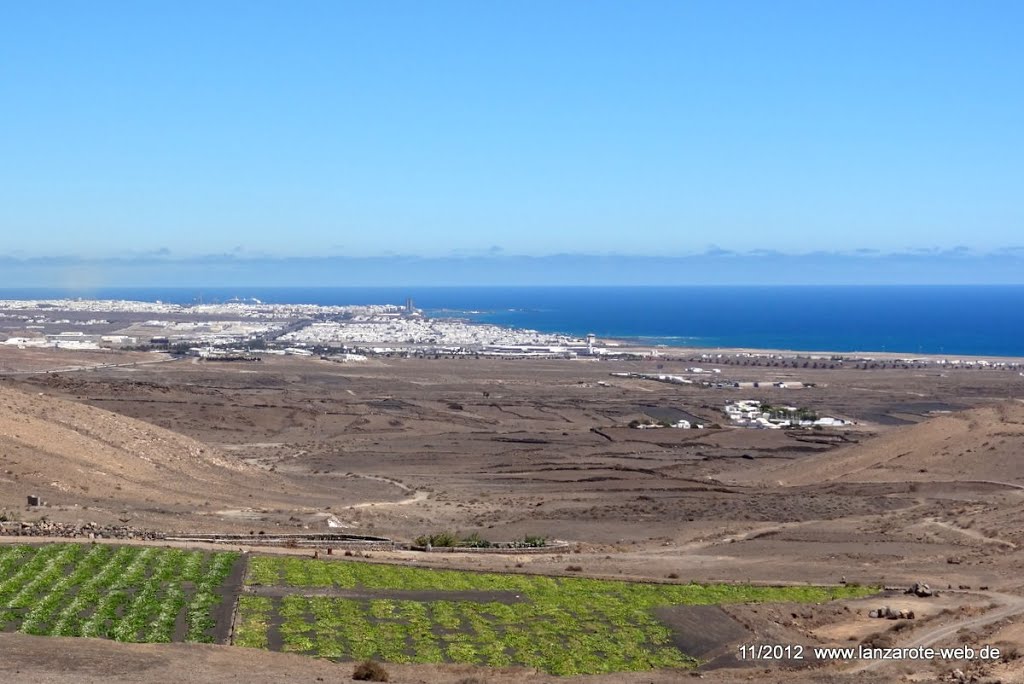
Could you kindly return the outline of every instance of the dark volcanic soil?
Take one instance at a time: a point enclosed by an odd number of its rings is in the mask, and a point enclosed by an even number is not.
[[[163,529],[288,532],[329,531],[382,535],[404,540],[447,529],[499,541],[538,535],[574,542],[564,553],[533,555],[374,553],[374,558],[428,565],[562,574],[570,563],[591,576],[675,580],[902,583],[924,580],[937,587],[982,586],[1009,594],[1022,591],[1024,531],[1024,404],[1006,399],[1023,389],[1018,374],[1004,371],[876,367],[842,369],[723,365],[722,378],[760,382],[760,388],[706,388],[610,376],[612,372],[654,372],[652,361],[385,359],[347,365],[308,359],[268,358],[259,364],[205,364],[189,360],[82,372],[8,377],[2,385],[25,393],[6,410],[0,508],[23,519],[130,521]],[[74,420],[43,406],[50,397],[67,399],[185,435],[181,443],[162,433],[170,454],[191,448],[201,460],[203,447],[245,470],[245,477],[197,480],[161,463],[146,465],[151,489],[123,488],[116,465],[133,451],[138,422],[99,430],[88,427],[107,414],[83,414]],[[629,420],[647,415],[684,416],[724,425],[723,404],[743,398],[797,406],[856,421],[846,428],[815,431],[628,429]],[[46,445],[47,424],[70,441],[91,430],[88,444],[113,452],[102,468],[91,462],[62,462],[62,445]],[[821,640],[844,640],[874,626],[854,613],[849,628],[833,625]],[[663,373],[682,373],[692,361],[659,360]],[[26,493],[39,493],[49,504],[37,510],[24,507]],[[3,350],[3,367],[17,367],[19,350]],[[813,383],[803,390],[771,387],[776,381]],[[991,407],[960,414],[942,411]]]

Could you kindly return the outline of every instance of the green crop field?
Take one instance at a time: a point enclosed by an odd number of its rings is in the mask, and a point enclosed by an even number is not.
[[[214,642],[214,610],[222,601],[223,586],[237,558],[235,553],[212,554],[149,547],[67,544],[52,544],[39,547],[25,545],[0,547],[0,630],[40,635],[100,637],[130,642]]]
[[[0,630],[42,635],[101,637],[129,642],[210,642],[228,638],[230,609],[235,606],[233,644],[342,660],[374,658],[397,663],[467,663],[492,666],[527,665],[558,675],[601,673],[692,667],[698,662],[675,646],[677,635],[656,617],[656,609],[667,606],[780,601],[820,602],[875,593],[868,587],[758,587],[746,585],[676,585],[425,569],[350,561],[268,556],[251,556],[237,607],[227,598],[239,589],[233,571],[239,554],[194,552],[167,548],[94,544],[0,545]]]
[[[655,618],[654,609],[661,606],[784,601],[817,602],[871,594],[877,590],[864,587],[758,587],[746,585],[662,585],[586,579],[436,570],[376,564],[258,556],[250,560],[245,592],[239,601],[234,644],[344,659],[376,658],[397,663],[457,662],[497,666],[527,665],[558,675],[632,671],[697,665],[695,660],[674,647],[671,630]]]

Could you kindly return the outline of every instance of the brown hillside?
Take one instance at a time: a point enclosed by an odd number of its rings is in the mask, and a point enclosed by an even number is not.
[[[177,528],[251,526],[254,520],[273,523],[288,519],[295,526],[294,514],[314,514],[335,506],[404,494],[388,484],[302,478],[270,472],[246,464],[190,438],[162,428],[101,409],[40,394],[30,394],[0,387],[0,508],[13,511],[24,507],[27,494],[37,494],[51,505],[33,512],[46,514],[55,519],[72,518],[110,522],[113,517],[130,517],[133,523]],[[315,516],[300,522],[318,522]]]
[[[936,417],[915,425],[895,429],[865,443],[790,464],[763,473],[764,479],[789,485],[806,485],[831,481],[866,482],[933,481],[995,481],[1024,485],[1024,403],[1008,402],[1000,405]]]

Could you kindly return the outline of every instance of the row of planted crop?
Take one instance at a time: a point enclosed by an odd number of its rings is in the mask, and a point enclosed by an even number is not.
[[[727,584],[654,584],[580,578],[556,578],[534,575],[485,573],[431,569],[353,561],[336,561],[263,556],[251,558],[247,580],[250,585],[279,585],[295,587],[328,587],[391,590],[505,591],[526,595],[533,598],[577,596],[592,600],[603,600],[607,597],[617,597],[626,602],[647,608],[660,605],[790,601],[813,602],[870,595],[878,589],[853,585],[831,587],[809,586],[762,586]]]
[[[536,604],[527,602],[513,604],[437,601],[430,603],[388,599],[361,601],[323,597],[288,596],[278,602],[262,597],[244,596],[240,603],[235,644],[259,647],[267,646],[266,631],[276,609],[280,617],[280,633],[284,650],[316,654],[322,657],[360,659],[374,657],[391,662],[435,663],[444,661],[504,666],[515,664],[537,667],[553,674],[567,675],[689,666],[694,662],[671,645],[668,630],[641,609],[626,615],[625,609],[608,611],[620,620],[611,621],[605,611],[582,606]]]
[[[101,569],[80,585],[74,598],[67,603],[52,625],[51,634],[61,636],[111,636],[106,633],[107,625],[105,615],[116,616],[116,607],[127,595],[115,585],[126,586],[143,577],[155,551],[148,551],[135,547],[124,547],[114,550],[109,547],[96,547],[105,549],[110,553],[107,562]]]
[[[305,587],[323,587],[419,590],[475,590],[520,591],[528,589],[538,582],[555,581],[548,578],[526,576],[425,569],[404,566],[345,561],[333,561],[288,557],[258,556],[250,559],[246,584],[255,585]]]
[[[195,592],[187,608],[186,618],[188,626],[187,641],[209,643],[213,641],[212,631],[215,626],[213,611],[223,599],[220,593],[238,558],[236,553],[219,553],[212,556],[212,561],[203,574],[194,580]]]
[[[19,620],[19,630],[30,634],[113,638],[122,641],[165,642],[173,640],[179,616],[185,611],[187,630],[186,639],[190,641],[213,641],[213,608],[221,602],[219,591],[237,558],[236,554],[215,554],[208,558],[207,554],[170,549],[95,545],[59,544],[36,548],[24,546],[0,549],[0,577],[7,577],[0,584],[0,626]]]
[[[76,545],[56,545],[51,547],[46,547],[33,554],[31,548],[22,556],[25,560],[16,571],[9,575],[0,585],[0,622],[5,625],[18,617],[19,609],[23,609],[32,604],[42,592],[49,590],[50,586],[63,576],[68,565],[77,561],[80,556],[84,554],[84,549]]]
[[[32,608],[22,619],[20,631],[30,634],[49,634],[51,624],[64,605],[70,601],[69,596],[78,586],[95,576],[108,561],[109,549],[102,546],[94,546],[74,567],[73,572],[62,575],[67,558],[58,560],[49,571],[42,573],[32,582],[25,585],[17,597],[10,602],[11,607]],[[72,551],[69,547],[65,553]]]
[[[348,658],[377,657],[394,662],[463,662],[496,665],[523,664],[561,675],[691,666],[694,661],[672,646],[671,631],[654,617],[653,609],[661,606],[783,601],[816,602],[870,595],[876,588],[853,586],[840,587],[662,584],[425,569],[382,564],[258,556],[250,561],[247,584],[302,588],[339,587],[382,592],[380,600],[356,601],[337,598],[290,596],[278,601],[250,595],[241,599],[236,643],[266,648],[270,624],[276,624],[285,650]],[[445,601],[426,603],[386,598],[388,592],[405,590],[509,592],[488,603]],[[513,593],[525,601],[504,603]]]

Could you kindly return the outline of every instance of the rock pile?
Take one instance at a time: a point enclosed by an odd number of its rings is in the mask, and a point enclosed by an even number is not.
[[[102,525],[92,522],[66,523],[43,521],[33,522],[0,522],[0,534],[9,536],[32,537],[56,537],[73,538],[135,540],[144,540],[151,541],[163,538],[163,535],[151,531],[125,526]]]
[[[905,591],[906,594],[911,594],[920,597],[930,597],[936,595],[927,583],[916,583],[916,582]]]
[[[901,619],[915,619],[915,614],[913,610],[901,609],[895,612],[890,606],[885,606],[878,609],[871,610],[868,615],[871,618],[892,619],[890,620]]]

